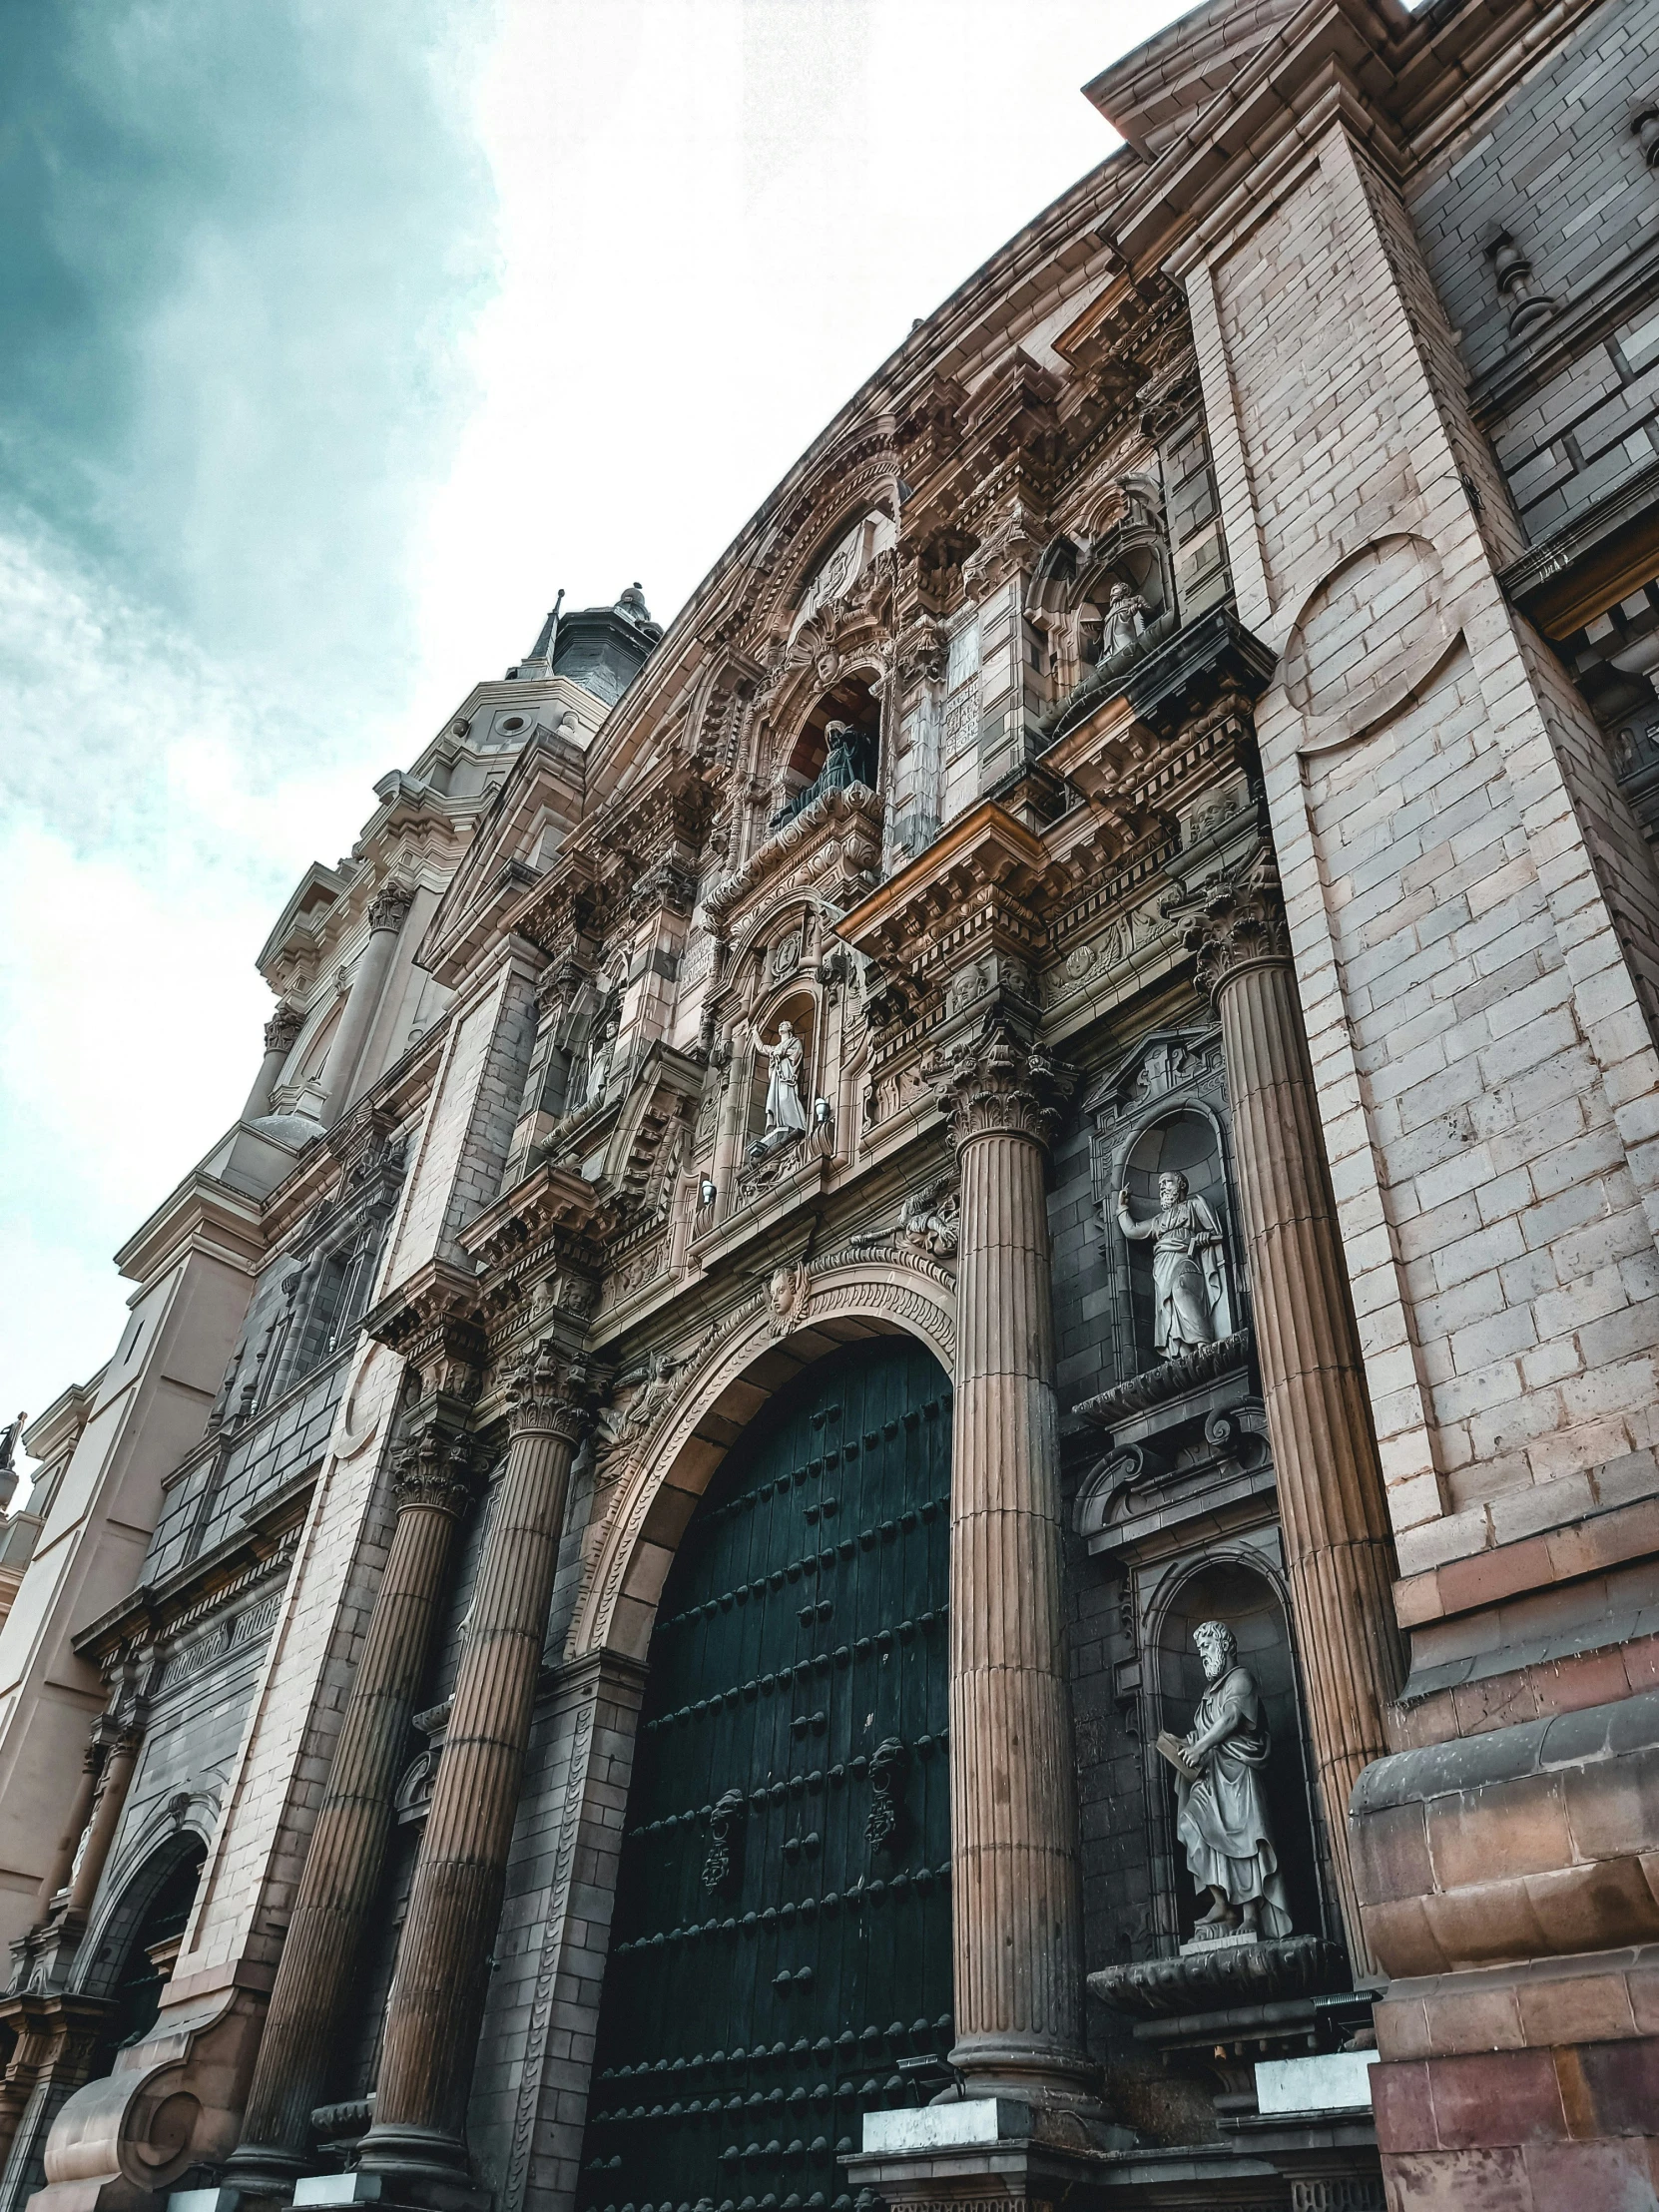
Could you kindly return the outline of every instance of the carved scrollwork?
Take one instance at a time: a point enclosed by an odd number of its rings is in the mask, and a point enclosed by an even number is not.
[[[898,1837],[906,1817],[903,1796],[910,1763],[910,1750],[899,1738],[889,1737],[878,1744],[870,1758],[869,1771],[871,1795],[864,1828],[865,1842],[872,1852],[891,1848]]]
[[[741,1885],[743,1848],[749,1802],[741,1789],[729,1789],[716,1803],[710,1813],[711,1843],[701,1871],[701,1885],[710,1895],[729,1895]]]

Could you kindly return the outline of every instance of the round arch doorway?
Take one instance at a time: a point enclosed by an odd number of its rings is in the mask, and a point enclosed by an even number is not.
[[[947,1621],[951,1388],[936,1361],[910,1339],[885,1336],[819,1363],[778,1395],[734,1446],[691,1521],[659,1604],[628,1810],[578,2201],[585,2210],[849,2206],[835,2158],[856,2144],[860,2111],[925,2100],[945,2077],[927,2075],[952,2042]]]

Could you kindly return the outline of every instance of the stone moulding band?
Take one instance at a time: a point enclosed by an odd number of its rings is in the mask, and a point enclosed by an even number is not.
[[[1128,1417],[1190,1391],[1244,1366],[1253,1347],[1252,1331],[1247,1327],[1204,1347],[1197,1348],[1146,1371],[1075,1406],[1078,1415],[1109,1429]]]

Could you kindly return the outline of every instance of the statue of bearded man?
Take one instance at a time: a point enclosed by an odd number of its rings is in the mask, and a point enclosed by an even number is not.
[[[1154,1241],[1155,1347],[1165,1358],[1175,1358],[1192,1349],[1215,1342],[1226,1296],[1221,1227],[1205,1199],[1191,1197],[1186,1176],[1165,1172],[1159,1181],[1160,1211],[1146,1222],[1135,1222],[1129,1210],[1131,1197],[1126,1187],[1118,1193],[1117,1221],[1120,1231],[1128,1241]]]
[[[1221,1621],[1204,1621],[1193,1634],[1208,1682],[1185,1740],[1162,1736],[1157,1747],[1177,1770],[1177,1829],[1195,1885],[1211,1897],[1211,1910],[1199,1920],[1199,1930],[1217,1934],[1239,1930],[1271,1940],[1291,1935],[1292,1920],[1269,1819],[1263,1777],[1271,1746],[1268,1722],[1254,1675],[1240,1663],[1234,1633]]]

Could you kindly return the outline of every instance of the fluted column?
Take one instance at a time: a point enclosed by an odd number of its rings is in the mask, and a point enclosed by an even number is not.
[[[37,1892],[34,1904],[34,1920],[37,1925],[47,1920],[54,1899],[69,1879],[77,1848],[92,1814],[103,1757],[96,1732],[89,1741],[83,1756],[81,1771],[66,1819],[66,1826]]]
[[[83,1917],[90,1912],[126,1802],[143,1737],[142,1723],[136,1718],[128,1722],[113,1721],[105,1715],[96,1726],[95,1733],[104,1744],[105,1753],[89,1825],[71,1874],[67,1915]]]
[[[272,1093],[303,1024],[303,1014],[297,1006],[283,1000],[266,1024],[264,1032],[264,1054],[260,1068],[242,1113],[242,1120],[253,1121],[271,1112]]]
[[[1214,889],[1188,935],[1219,1011],[1234,1124],[1234,1152],[1258,1350],[1319,1784],[1349,1947],[1356,1971],[1375,1971],[1363,1935],[1348,1853],[1347,1809],[1361,1769],[1386,1752],[1382,1715],[1401,1684],[1400,1647],[1391,1594],[1394,1561],[1377,1445],[1276,869],[1265,856],[1246,879]]]
[[[1091,2076],[1083,2055],[1081,1915],[1074,1772],[1064,1624],[1050,1253],[1043,1186],[1051,1104],[1067,1087],[1060,1071],[998,1015],[931,1070],[939,1102],[950,1114],[961,1166],[950,1559],[950,1747],[956,2042],[952,2057],[977,2092],[1077,2099]]]
[[[410,893],[393,879],[383,884],[368,906],[369,936],[358,962],[326,1061],[326,1094],[322,1120],[330,1128],[337,1122],[351,1098],[355,1074],[382,994],[396,941],[411,903]]]
[[[485,1537],[435,1788],[424,1828],[388,2005],[373,2124],[358,2159],[368,2172],[440,2178],[465,2173],[464,2115],[487,1988],[488,1958],[502,1906],[506,1867],[553,1585],[573,1452],[581,1427],[572,1374],[546,1349],[520,1372],[511,1394],[511,1442]]]
[[[286,2194],[309,2163],[310,2113],[326,2094],[328,2063],[346,1997],[358,1967],[366,1923],[376,1899],[392,1822],[393,1796],[449,1573],[455,1537],[469,1497],[466,1444],[432,1426],[400,1457],[394,1477],[397,1514],[380,1586],[342,1722],[323,1802],[313,1831],[271,1997],[238,2147],[226,2178],[250,2196]]]

